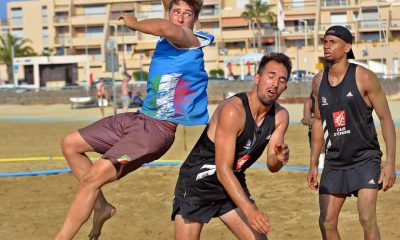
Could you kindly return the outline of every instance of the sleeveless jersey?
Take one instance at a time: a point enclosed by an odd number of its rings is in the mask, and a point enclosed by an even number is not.
[[[181,200],[188,201],[199,204],[212,202],[229,198],[222,185],[219,181],[216,174],[215,157],[215,144],[209,139],[207,134],[208,126],[207,126],[196,144],[186,160],[180,168],[180,172],[175,191],[175,197]],[[237,138],[235,152],[235,156],[232,170],[239,181],[243,188],[247,188],[244,171],[248,168],[260,157],[268,143],[271,136],[275,129],[275,105],[273,105],[265,117],[259,128],[252,117],[246,93],[240,93],[234,96],[241,98],[246,114],[245,126]]]
[[[207,108],[208,103],[206,90],[208,82],[208,75],[204,67],[203,53],[202,48],[212,43],[214,36],[201,32],[194,32],[201,44],[198,48],[179,49],[163,38],[158,41],[152,59],[150,66],[147,84],[147,94],[145,98],[141,112],[146,115],[159,120],[167,120],[175,123],[189,126],[206,124],[209,118]]]
[[[377,137],[372,115],[373,109],[366,104],[358,89],[356,81],[356,71],[357,65],[350,64],[344,77],[341,83],[334,87],[330,86],[328,79],[328,68],[325,68],[319,89],[318,98],[319,107],[324,133],[326,158],[325,166],[332,168],[348,168],[360,165],[366,161],[373,159],[380,159],[382,155]]]

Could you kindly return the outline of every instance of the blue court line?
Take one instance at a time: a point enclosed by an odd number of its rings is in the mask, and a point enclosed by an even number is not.
[[[47,175],[72,172],[73,171],[69,168],[64,168],[66,169],[60,169],[46,170],[38,171],[20,172],[0,173],[0,177],[11,177],[28,176]],[[145,166],[179,166],[183,163],[181,162],[170,161],[166,162],[158,161],[159,162],[154,162],[142,165]],[[307,172],[309,169],[309,167],[301,166],[288,166],[288,165],[283,167],[283,169],[291,171],[298,171]],[[254,164],[250,167],[261,168],[266,168],[266,164]],[[400,176],[400,171],[396,172],[396,176]]]
[[[3,121],[24,121],[43,122],[87,122],[91,123],[96,121],[99,119],[73,119],[53,118],[42,118],[24,117],[0,117],[0,120]],[[289,125],[298,125],[302,124],[301,122],[291,121],[290,120]],[[394,124],[397,128],[398,127],[400,126],[400,121],[395,121]],[[379,122],[375,122],[375,126],[380,126],[380,124]]]
[[[7,121],[24,121],[43,122],[94,122],[97,120],[95,119],[72,119],[54,118],[42,118],[24,117],[1,117],[0,120]]]

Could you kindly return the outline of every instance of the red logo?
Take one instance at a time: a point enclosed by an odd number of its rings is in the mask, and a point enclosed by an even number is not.
[[[346,118],[345,111],[337,111],[339,112],[334,112],[333,115],[334,124],[336,128],[342,127],[346,125]]]
[[[235,170],[237,170],[241,169],[241,168],[246,161],[250,158],[250,155],[246,155],[248,154],[245,155],[237,161],[236,167]]]

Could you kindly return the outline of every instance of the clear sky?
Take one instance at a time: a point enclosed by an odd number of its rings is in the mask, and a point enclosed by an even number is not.
[[[12,1],[10,0],[0,0],[0,18],[2,19],[6,18],[6,3]]]

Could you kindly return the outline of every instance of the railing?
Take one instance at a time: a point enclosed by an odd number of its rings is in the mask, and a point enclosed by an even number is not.
[[[202,16],[218,16],[220,12],[219,9],[214,9],[206,8],[202,10],[199,15]]]
[[[57,23],[67,23],[68,21],[68,16],[54,16],[54,22]]]
[[[163,12],[162,10],[158,10],[156,11],[138,11],[137,14],[137,18],[141,19],[154,18],[161,18],[165,17],[163,16]]]
[[[322,3],[322,7],[340,6],[346,6],[348,5],[348,1],[346,0],[323,0]]]
[[[55,38],[55,43],[57,44],[66,45],[70,45],[70,37],[61,37],[63,36],[59,37],[61,36]]]
[[[380,23],[378,20],[363,20],[358,22],[358,27],[363,29],[376,28],[382,27],[382,28],[386,27],[386,21],[382,20]]]
[[[315,8],[316,6],[316,1],[312,0],[306,0],[302,2],[297,2],[293,1],[282,3],[282,8],[285,10],[299,10],[307,8]]]
[[[351,31],[355,31],[357,22],[348,22],[346,23],[337,23],[321,24],[319,27],[319,31],[323,31],[324,32],[330,27],[333,25],[340,25],[345,27]]]

